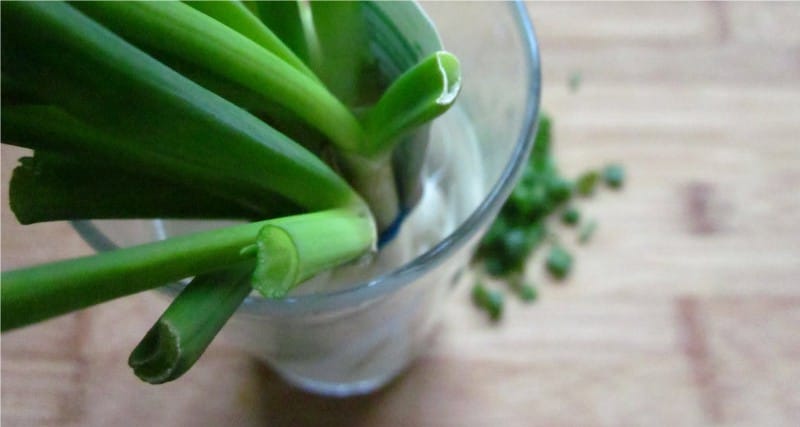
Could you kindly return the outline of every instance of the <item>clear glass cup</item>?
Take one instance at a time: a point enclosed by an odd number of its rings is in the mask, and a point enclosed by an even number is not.
[[[432,125],[428,151],[423,166],[427,179],[423,201],[433,193],[432,212],[450,208],[452,214],[446,219],[428,214],[406,222],[401,234],[417,226],[416,250],[387,248],[396,251],[371,277],[354,280],[347,269],[336,278],[322,276],[309,285],[300,285],[298,293],[280,301],[249,297],[221,332],[232,342],[264,361],[290,383],[313,393],[342,396],[366,393],[381,387],[402,372],[422,349],[441,312],[442,303],[467,265],[481,235],[491,223],[516,182],[532,146],[540,98],[540,67],[538,49],[529,17],[522,2],[431,2],[420,4],[436,26],[445,48],[460,58],[464,83],[457,105]],[[218,225],[219,223],[180,221],[80,221],[72,223],[85,240],[99,252]],[[445,230],[447,235],[429,239],[438,231]],[[175,286],[165,292],[174,294]]]

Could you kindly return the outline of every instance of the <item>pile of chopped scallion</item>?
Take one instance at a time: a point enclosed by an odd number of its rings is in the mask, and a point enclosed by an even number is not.
[[[4,2],[2,6],[2,141],[33,150],[33,155],[22,159],[10,182],[10,206],[21,224],[60,220],[142,218],[242,219],[242,224],[85,257],[2,273],[2,331],[17,328],[83,308],[187,278],[192,278],[132,353],[128,362],[138,377],[152,384],[176,379],[192,366],[245,297],[254,289],[266,298],[280,298],[314,274],[373,253],[381,233],[395,225],[405,204],[395,182],[395,148],[425,131],[425,124],[446,111],[454,102],[462,84],[458,59],[444,50],[432,51],[390,76],[372,52],[364,8],[414,8],[413,4],[378,5],[372,2]]]
[[[562,280],[568,276],[573,266],[573,255],[561,244],[553,221],[559,219],[566,227],[578,227],[577,242],[583,244],[588,243],[597,226],[596,219],[585,219],[572,200],[577,197],[591,197],[597,190],[597,184],[602,180],[609,188],[620,189],[624,183],[624,169],[618,164],[607,165],[602,171],[590,170],[580,175],[574,182],[566,179],[560,174],[551,150],[552,146],[551,119],[543,113],[539,121],[535,143],[521,178],[480,244],[472,262],[478,267],[478,279],[472,290],[472,298],[475,305],[486,311],[492,320],[499,320],[503,312],[503,291],[489,287],[483,278],[485,273],[506,283],[512,292],[524,301],[530,302],[537,298],[537,287],[526,280],[526,269],[529,259],[538,248],[547,247],[548,251],[545,261],[545,269],[554,280]]]

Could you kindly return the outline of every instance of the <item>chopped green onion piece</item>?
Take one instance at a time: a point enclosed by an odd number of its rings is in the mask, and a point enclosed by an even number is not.
[[[571,269],[573,260],[571,255],[561,246],[556,245],[551,248],[546,261],[546,265],[547,269],[552,276],[559,280],[565,278],[569,273]]]
[[[580,195],[585,196],[590,196],[594,193],[599,176],[598,171],[588,171],[581,175],[576,182],[576,190]]]
[[[357,257],[371,249],[375,241],[375,230],[366,212],[338,209],[227,227],[168,239],[80,258],[46,264],[2,273],[0,291],[2,330],[15,328],[189,277],[206,273],[252,259],[253,252],[244,249],[258,242],[268,250],[275,245],[259,240],[259,233],[267,225],[288,231],[297,253],[289,260],[298,264],[288,271],[294,284],[311,274]],[[276,275],[263,273],[264,265],[258,265],[254,277],[257,286],[269,292],[276,292],[266,287]],[[318,248],[320,235],[333,236],[334,240]],[[260,262],[270,254],[258,252]],[[327,230],[325,225],[341,227],[337,230]],[[283,241],[274,244],[280,249],[285,249]],[[268,262],[265,266],[274,267],[275,262]]]
[[[547,190],[543,182],[534,179],[529,181],[525,180],[521,181],[512,191],[507,203],[509,203],[519,214],[527,217],[547,210],[548,203],[547,196]]]
[[[561,218],[563,223],[573,226],[579,223],[580,219],[580,212],[575,206],[570,206],[563,212]]]
[[[252,269],[251,265],[221,271],[195,277],[189,284],[172,302],[167,309],[132,352],[128,361],[135,374],[142,380],[152,384],[160,384],[176,379],[192,367],[227,321],[252,290],[249,279]]]
[[[473,286],[472,293],[472,299],[476,306],[487,311],[492,321],[497,321],[502,317],[503,309],[503,295],[499,291],[487,289],[482,283],[477,283]]]
[[[625,178],[625,173],[624,169],[621,165],[615,164],[607,165],[602,174],[605,182],[609,187],[616,189],[620,188],[623,186]]]
[[[557,175],[553,175],[546,180],[548,195],[555,205],[561,204],[569,199],[572,194],[573,186],[571,182]]]

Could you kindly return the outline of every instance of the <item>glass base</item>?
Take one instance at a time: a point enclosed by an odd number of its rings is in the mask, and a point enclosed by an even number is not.
[[[346,383],[320,381],[301,376],[288,372],[276,371],[279,376],[292,386],[301,390],[311,393],[323,396],[341,398],[351,397],[369,394],[385,386],[399,376],[406,368],[402,368],[391,373],[370,379]]]

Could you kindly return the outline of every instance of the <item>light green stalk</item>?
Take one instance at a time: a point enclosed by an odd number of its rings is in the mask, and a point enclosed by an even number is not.
[[[312,275],[362,255],[373,249],[376,239],[374,224],[368,212],[351,208],[337,209],[234,226],[182,236],[80,258],[46,264],[3,273],[0,291],[2,330],[15,328],[186,278],[219,270],[250,260],[257,266],[253,278],[254,286],[267,296],[278,297]]]

